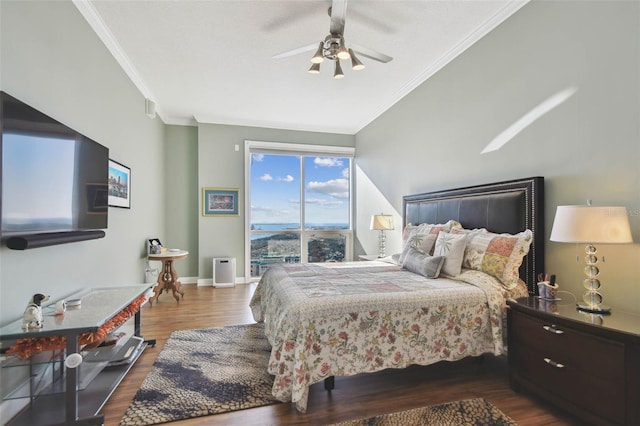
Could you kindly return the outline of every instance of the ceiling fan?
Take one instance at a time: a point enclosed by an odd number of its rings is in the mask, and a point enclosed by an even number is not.
[[[346,15],[347,0],[332,0],[332,5],[328,8],[328,13],[330,17],[330,29],[329,33],[322,41],[278,54],[273,56],[274,59],[279,59],[311,51],[318,49],[310,60],[312,64],[308,72],[317,75],[320,71],[320,65],[325,59],[335,61],[334,78],[339,79],[345,77],[339,61],[351,59],[352,69],[357,71],[365,68],[365,66],[358,58],[356,54],[384,63],[390,62],[393,58],[369,48],[357,45],[353,45],[349,48],[347,48],[344,36],[344,31]]]

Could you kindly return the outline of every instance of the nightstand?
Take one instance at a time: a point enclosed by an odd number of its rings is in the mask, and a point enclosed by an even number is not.
[[[378,255],[359,255],[358,258],[358,260],[363,261],[370,261],[377,260],[379,259]]]
[[[614,310],[607,316],[585,313],[577,310],[574,303],[545,301],[534,297],[508,300],[508,348],[509,378],[512,389],[517,391],[524,389],[592,424],[640,425],[640,332],[640,316]]]

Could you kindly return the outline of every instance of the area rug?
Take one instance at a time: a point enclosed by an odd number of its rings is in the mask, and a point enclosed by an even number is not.
[[[455,426],[467,425],[472,426],[492,426],[517,425],[514,421],[490,403],[482,398],[476,398],[409,410],[381,415],[368,418],[338,423],[332,426],[357,426],[361,425],[374,426],[409,426],[422,425]]]
[[[263,323],[215,328],[177,331],[172,333],[120,422],[122,426],[136,425],[140,426],[156,424],[238,410],[277,403],[271,393],[273,378],[266,371],[271,348],[264,334]]]

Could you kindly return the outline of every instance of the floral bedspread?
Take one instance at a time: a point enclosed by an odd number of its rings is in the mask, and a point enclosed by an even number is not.
[[[415,364],[426,365],[445,360],[451,361],[487,353],[498,355],[503,352],[502,321],[507,293],[497,280],[481,272],[467,270],[455,279],[428,279],[391,264],[374,261],[369,262],[275,265],[266,271],[256,289],[250,304],[254,319],[265,324],[265,333],[272,346],[268,369],[274,377],[273,395],[282,402],[293,401],[300,412],[306,412],[309,386],[331,376],[343,376],[392,368],[402,368]]]

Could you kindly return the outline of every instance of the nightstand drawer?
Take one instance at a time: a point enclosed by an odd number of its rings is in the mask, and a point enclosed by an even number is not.
[[[622,343],[578,332],[572,329],[523,314],[513,316],[513,325],[514,335],[509,337],[509,341],[514,340],[517,345],[526,347],[526,352],[532,353],[539,356],[570,367],[579,374],[584,374],[592,378],[597,377],[602,378],[621,386],[624,382],[625,348]]]
[[[582,370],[573,363],[569,362],[565,364],[562,359],[554,358],[539,352],[531,351],[529,347],[521,346],[517,352],[516,358],[512,360],[514,366],[518,366],[518,372],[522,377],[546,390],[547,397],[552,399],[561,398],[581,407],[586,411],[615,423],[621,424],[625,422],[624,412],[625,408],[624,387],[624,378],[608,378],[599,373],[600,367],[607,368],[607,361],[594,363],[589,371]]]
[[[519,376],[545,390],[549,399],[561,398],[580,407],[587,412],[615,423],[625,423],[625,344],[579,332],[569,327],[518,312],[513,312],[510,318],[509,353],[510,366],[517,370]]]
[[[586,424],[603,425],[640,425],[640,323],[640,315],[616,311],[608,315],[588,314],[578,310],[573,303],[557,304],[552,313],[547,305],[534,296],[507,301],[509,381],[515,391],[525,390],[531,392],[550,403],[573,414]]]

